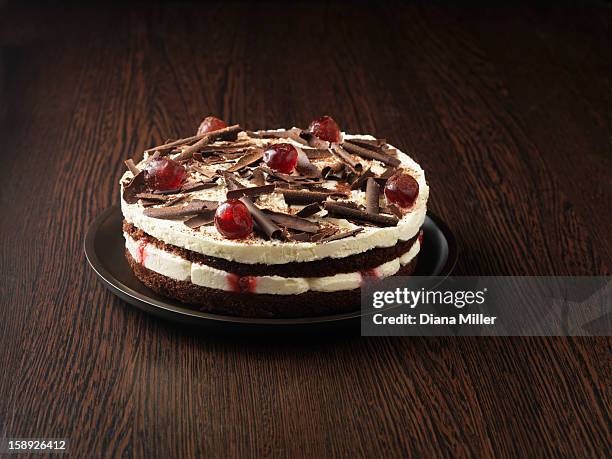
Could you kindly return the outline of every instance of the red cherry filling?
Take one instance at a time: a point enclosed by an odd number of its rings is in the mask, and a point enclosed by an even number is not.
[[[279,143],[269,146],[268,148],[264,153],[263,160],[270,168],[285,173],[290,173],[296,166],[298,158],[298,154],[296,149],[293,145],[286,143]]]
[[[208,116],[203,120],[198,128],[197,133],[198,135],[217,130],[227,127],[227,124],[222,120],[214,116]]]
[[[385,186],[384,191],[386,198],[390,203],[394,203],[403,208],[410,208],[415,202],[419,192],[419,186],[417,181],[411,176],[404,173],[398,172],[388,179]]]
[[[309,131],[317,137],[323,140],[331,142],[340,142],[340,131],[338,126],[334,119],[326,115],[312,121],[309,127]]]
[[[149,189],[160,191],[164,191],[176,189],[180,187],[185,179],[186,173],[184,166],[171,159],[165,158],[161,158],[150,161],[146,166],[144,172],[144,177],[145,183]]]
[[[228,200],[219,205],[215,213],[214,222],[217,229],[225,238],[232,239],[244,238],[251,234],[253,229],[253,221],[250,213],[245,205],[240,200]]]

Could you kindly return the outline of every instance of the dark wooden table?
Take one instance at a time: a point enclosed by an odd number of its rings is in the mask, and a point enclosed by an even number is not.
[[[212,337],[158,320],[136,311],[109,293],[87,266],[82,248],[86,227],[98,213],[118,200],[117,182],[127,158],[160,141],[192,132],[202,116],[212,113],[249,127],[303,126],[320,114],[331,113],[348,132],[374,132],[412,153],[427,171],[431,192],[430,207],[454,228],[462,250],[456,274],[565,275],[609,274],[612,263],[611,231],[612,19],[611,9],[455,9],[408,6],[327,6],[310,2],[295,6],[165,6],[23,6],[16,2],[0,6],[0,200],[2,210],[0,241],[0,437],[67,436],[74,456],[127,455],[152,457],[323,456],[602,456],[610,443],[610,338],[436,338],[375,339],[318,336],[303,340],[265,340]]]

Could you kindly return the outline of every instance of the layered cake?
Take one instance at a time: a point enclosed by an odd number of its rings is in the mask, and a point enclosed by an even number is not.
[[[204,119],[195,135],[171,141],[145,151],[143,161],[126,160],[127,170],[121,179],[121,203],[127,260],[140,281],[159,294],[208,312],[249,317],[305,317],[347,312],[360,308],[360,287],[366,282],[413,272],[419,252],[429,190],[422,168],[407,155],[382,139],[369,135],[352,135],[340,131],[336,122],[328,115],[313,121],[307,129],[246,130],[211,116]]]

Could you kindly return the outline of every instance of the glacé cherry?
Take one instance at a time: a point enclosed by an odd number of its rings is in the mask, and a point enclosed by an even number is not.
[[[217,130],[227,127],[227,123],[224,121],[214,116],[208,116],[203,120],[198,128],[197,133],[198,135]]]
[[[384,193],[388,202],[396,204],[403,208],[408,208],[413,206],[418,196],[419,190],[418,182],[409,174],[398,172],[388,179],[384,189]]]
[[[312,121],[309,127],[309,131],[317,137],[322,140],[333,142],[340,142],[340,131],[338,126],[334,119],[327,115],[326,115]]]
[[[251,234],[253,230],[253,222],[251,214],[245,204],[238,200],[227,200],[219,205],[215,213],[214,222],[217,229],[226,239],[235,239],[244,238]]]
[[[298,153],[295,147],[288,143],[277,143],[269,146],[264,153],[263,160],[271,169],[285,173],[291,173],[297,164],[298,157]]]
[[[180,188],[186,176],[186,171],[184,166],[173,160],[168,158],[160,158],[149,161],[144,170],[144,180],[147,187],[152,190],[159,191],[166,191]]]

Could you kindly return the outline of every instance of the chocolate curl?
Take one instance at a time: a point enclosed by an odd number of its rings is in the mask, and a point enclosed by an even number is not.
[[[202,226],[212,223],[214,220],[215,210],[208,210],[203,213],[190,218],[183,222],[185,225],[192,229],[196,229]]]
[[[257,208],[249,198],[245,196],[239,199],[248,209],[251,215],[259,227],[266,235],[270,239],[282,239],[283,235],[282,230],[277,226],[258,208]]]
[[[383,187],[384,187],[388,179],[392,176],[397,172],[397,168],[388,168],[379,176],[374,178],[379,185]]]
[[[367,178],[366,193],[366,212],[373,215],[375,214],[379,214],[379,199],[380,189],[378,185],[375,180],[371,177]]]
[[[228,190],[235,190],[240,188],[244,188],[242,184],[230,173],[226,172],[223,172],[222,174]]]
[[[140,171],[132,179],[128,184],[124,186],[123,193],[123,199],[129,204],[133,204],[137,203],[139,199],[137,196],[140,193],[146,191],[146,185],[144,179],[144,171]]]
[[[282,189],[281,191],[284,197],[285,201],[288,205],[302,205],[326,201],[328,197],[335,196],[347,196],[339,193],[331,193],[312,191],[307,191],[286,189]]]
[[[236,172],[244,168],[261,160],[263,156],[263,149],[256,149],[255,151],[248,153],[240,158],[234,165],[227,169],[228,172]]]
[[[182,193],[187,192],[191,192],[200,190],[213,188],[218,185],[213,181],[203,182],[205,181],[197,181],[193,182],[187,182],[178,190]]]
[[[155,150],[162,151],[173,149],[173,148],[187,144],[198,140],[205,136],[207,133],[201,134],[180,139],[170,142],[145,150],[145,154]]]
[[[252,175],[251,180],[254,184],[258,186],[262,186],[266,183],[265,179],[265,175],[262,169],[260,168],[255,168],[253,171]]]
[[[310,160],[325,159],[329,158],[333,155],[329,148],[306,148],[302,150],[305,154]]]
[[[316,136],[312,133],[307,131],[300,131],[300,137],[305,140],[310,147],[324,149],[329,147],[329,142],[322,140]]]
[[[244,187],[233,189],[228,191],[226,195],[227,199],[237,199],[240,197],[245,196],[254,197],[266,194],[272,193],[275,189],[275,184],[270,184],[268,185],[259,186],[253,187]]]
[[[378,151],[382,151],[382,147],[386,144],[386,139],[370,139],[354,138],[346,139],[345,141],[367,148]]]
[[[355,144],[350,141],[344,141],[342,145],[345,149],[347,151],[351,153],[364,158],[369,159],[377,160],[386,164],[390,166],[395,167],[399,166],[402,162],[397,158],[393,157],[384,153],[364,148],[364,147]]]
[[[134,178],[140,171],[134,162],[133,159],[129,159],[125,161],[124,162],[124,163],[132,174],[133,174]]]
[[[351,186],[351,190],[364,190],[368,179],[371,177],[374,177],[374,173],[372,173],[370,169],[367,169],[367,170],[357,177],[357,179],[352,182]]]
[[[351,156],[344,148],[337,144],[332,144],[332,152],[342,161],[354,172],[360,172],[364,167],[357,161],[351,157]]]
[[[234,125],[219,130],[213,131],[207,133],[195,143],[184,150],[176,157],[174,159],[178,161],[189,159],[193,154],[204,146],[219,138],[224,137],[230,136],[236,134],[241,131],[240,125]]]
[[[162,202],[167,202],[170,198],[169,196],[156,194],[143,192],[144,193],[137,193],[136,196],[138,199],[150,201],[155,201],[159,203]]]
[[[297,216],[266,210],[262,211],[274,222],[286,228],[309,233],[314,233],[318,232],[320,228],[318,224]]]
[[[359,227],[342,233],[337,233],[319,240],[322,243],[329,242],[346,238],[353,236],[363,231],[363,228]]]
[[[341,161],[338,161],[328,166],[325,166],[322,170],[322,176],[326,178],[330,176],[341,175],[345,168],[345,163]]]
[[[215,210],[218,204],[216,201],[193,200],[185,205],[181,205],[155,208],[148,208],[143,211],[144,215],[154,218],[163,219],[174,219],[199,214],[209,210]]]
[[[295,141],[307,147],[308,142],[300,137],[301,129],[293,128],[289,130],[275,131],[264,131],[254,132],[250,131],[247,133],[249,137],[256,138],[271,138],[290,139]]]
[[[324,207],[329,213],[331,215],[342,217],[348,219],[355,219],[359,221],[371,223],[381,227],[392,226],[396,226],[400,220],[395,217],[378,214],[370,214],[361,210],[348,207],[332,202],[328,201],[324,203]]]
[[[315,203],[309,204],[296,213],[296,216],[301,217],[308,217],[313,215],[320,211],[322,209],[322,205],[320,203],[316,202]]]

